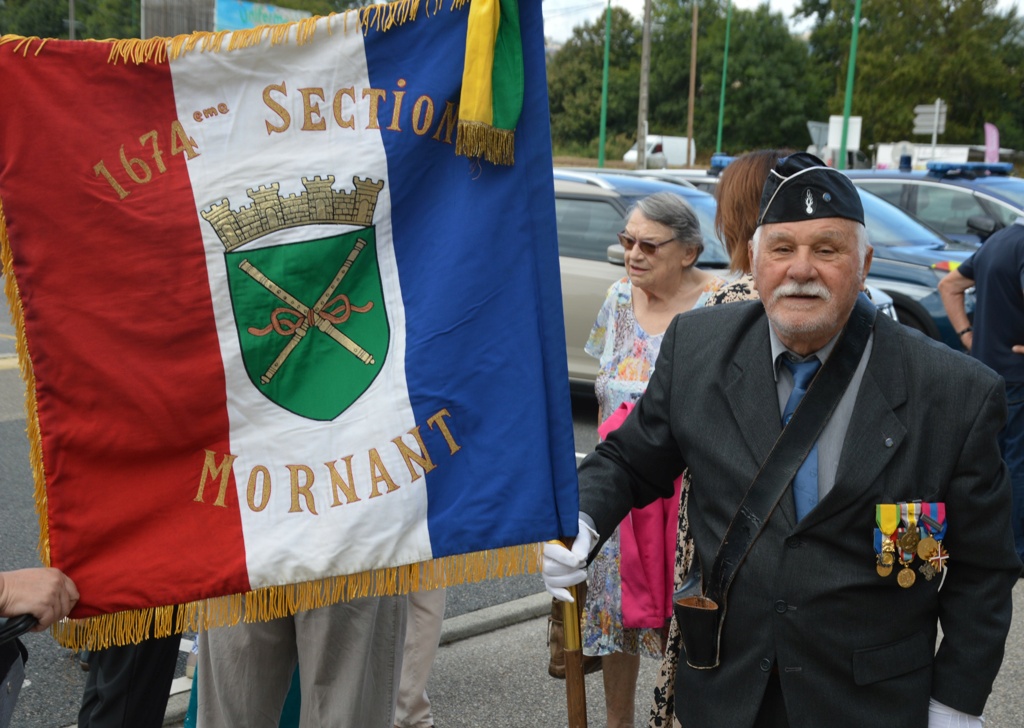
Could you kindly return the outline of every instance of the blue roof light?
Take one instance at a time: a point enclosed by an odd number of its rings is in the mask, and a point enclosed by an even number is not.
[[[708,171],[709,175],[718,175],[727,166],[737,158],[734,156],[728,155],[721,153],[714,153],[711,158],[710,167]]]
[[[1014,166],[1010,163],[997,163],[967,162],[963,163],[951,162],[931,161],[926,164],[929,176],[936,177],[948,177],[963,176],[972,178],[981,176],[994,175],[1006,176],[1012,173]]]

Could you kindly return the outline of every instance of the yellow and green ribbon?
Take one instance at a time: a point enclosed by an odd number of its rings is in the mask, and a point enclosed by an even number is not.
[[[524,95],[523,57],[517,0],[471,0],[468,20],[466,50],[455,153],[464,156],[482,158],[494,164],[510,165],[514,164],[514,140],[515,128],[522,110]]]

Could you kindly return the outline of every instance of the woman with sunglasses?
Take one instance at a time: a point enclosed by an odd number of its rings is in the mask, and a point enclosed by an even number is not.
[[[681,197],[670,193],[657,193],[639,201],[629,212],[624,230],[617,236],[625,251],[626,276],[611,286],[585,349],[601,363],[595,386],[599,407],[599,422],[604,422],[623,405],[634,403],[644,391],[654,368],[664,332],[674,316],[702,304],[724,281],[695,266],[703,247],[703,238],[696,214]],[[635,696],[641,655],[661,658],[665,632],[662,623],[651,627],[624,626],[621,572],[620,529],[607,540],[592,564],[588,580],[588,592],[583,613],[583,654],[602,656],[608,728],[621,728],[634,726]],[[674,531],[677,502],[666,510],[673,514],[669,528]]]

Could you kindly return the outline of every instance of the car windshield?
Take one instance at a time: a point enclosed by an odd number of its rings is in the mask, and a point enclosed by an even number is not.
[[[729,257],[722,242],[714,234],[714,221],[716,209],[715,199],[710,195],[697,193],[689,195],[681,195],[697,214],[700,224],[705,247],[697,263],[700,268],[728,268],[730,263]],[[631,206],[648,194],[624,195],[625,202]]]
[[[870,244],[889,247],[898,246],[918,246],[936,249],[943,248],[948,241],[940,235],[890,203],[871,193],[858,188],[863,203],[866,226]]]
[[[991,177],[982,177],[975,180],[973,184],[979,191],[988,193],[1006,199],[1019,208],[1024,209],[1024,179],[1013,177],[1004,177],[995,176]]]

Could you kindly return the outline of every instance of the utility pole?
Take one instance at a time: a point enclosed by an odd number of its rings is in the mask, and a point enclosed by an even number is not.
[[[598,168],[604,168],[605,157],[608,94],[611,26],[612,18],[611,0],[608,0],[606,14],[605,40],[604,51],[602,85],[599,146],[598,159]]]
[[[637,169],[646,169],[646,148],[649,74],[650,58],[651,8],[651,0],[645,0],[640,77],[638,122],[637,141]]]
[[[698,6],[697,0],[692,0],[693,10],[691,45],[691,60],[689,82],[688,116],[687,123],[687,158],[685,167],[689,168],[693,166],[691,159],[694,155],[693,126],[695,95],[695,89],[697,50]]]

